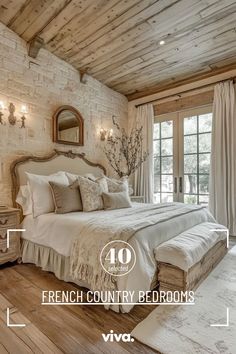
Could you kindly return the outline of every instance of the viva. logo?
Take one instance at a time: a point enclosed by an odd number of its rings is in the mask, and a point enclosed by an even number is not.
[[[112,330],[110,330],[110,333],[106,334],[103,333],[102,336],[105,342],[109,342],[108,341],[112,342],[116,341],[117,342],[123,341],[124,342],[134,342],[134,340],[131,336],[131,335],[126,333],[122,334],[117,334]]]

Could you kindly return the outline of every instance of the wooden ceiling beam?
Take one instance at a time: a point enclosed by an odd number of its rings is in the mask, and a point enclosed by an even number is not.
[[[43,39],[37,36],[35,38],[28,43],[28,55],[33,58],[36,58],[38,54],[40,49],[44,46],[44,42]]]
[[[138,105],[156,101],[167,97],[194,90],[226,80],[231,79],[236,77],[236,62],[234,65],[230,65],[214,70],[210,73],[203,74],[199,75],[194,75],[184,80],[179,80],[178,82],[167,85],[161,87],[157,86],[145,91],[138,93],[127,95],[128,99],[132,105]]]

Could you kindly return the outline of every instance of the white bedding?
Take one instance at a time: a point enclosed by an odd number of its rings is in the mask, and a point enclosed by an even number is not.
[[[119,290],[137,291],[141,290],[146,291],[150,290],[151,284],[156,271],[156,261],[154,255],[154,249],[160,244],[170,238],[176,236],[182,232],[200,223],[208,221],[216,222],[206,208],[200,209],[193,213],[191,218],[189,215],[182,215],[177,218],[174,218],[156,225],[150,226],[137,232],[131,239],[129,243],[132,245],[136,253],[137,259],[134,269],[127,276],[119,277],[117,284]],[[23,234],[23,238],[40,245],[50,247],[63,256],[70,256],[71,247],[75,238],[79,236],[80,231],[90,218],[104,216],[104,213],[108,213],[111,221],[122,211],[119,209],[117,210],[87,212],[77,212],[60,215],[52,213],[42,215],[34,219],[34,217],[27,215],[21,226],[27,230]],[[137,211],[145,206],[145,204],[133,203],[132,205]],[[133,306],[125,305],[121,310],[128,313]],[[124,208],[123,212],[126,212]]]

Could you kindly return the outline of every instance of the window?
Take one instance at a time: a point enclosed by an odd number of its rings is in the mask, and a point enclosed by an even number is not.
[[[198,204],[208,204],[209,194],[209,177],[211,144],[211,134],[212,118],[211,107],[202,107],[194,110],[176,113],[168,115],[164,115],[155,119],[154,130],[154,199],[155,203],[164,202],[179,201],[187,203]]]
[[[173,121],[167,121],[159,122],[154,125],[154,173],[154,200],[156,203],[165,202],[173,202]]]
[[[212,114],[208,113],[184,118],[184,202],[198,204],[208,204],[209,187],[210,152],[211,154],[211,134]]]

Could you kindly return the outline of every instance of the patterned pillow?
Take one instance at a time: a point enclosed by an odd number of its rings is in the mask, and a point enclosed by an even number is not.
[[[128,180],[126,179],[120,180],[112,179],[107,177],[106,179],[107,181],[108,189],[110,193],[122,192],[124,191],[128,192],[129,187],[128,186]]]
[[[92,181],[86,178],[80,177],[78,178],[80,190],[83,207],[83,211],[89,212],[90,211],[100,210],[103,209],[103,204],[102,193],[104,192],[108,192],[108,188],[106,179],[107,178],[103,177],[96,179],[96,181]]]

